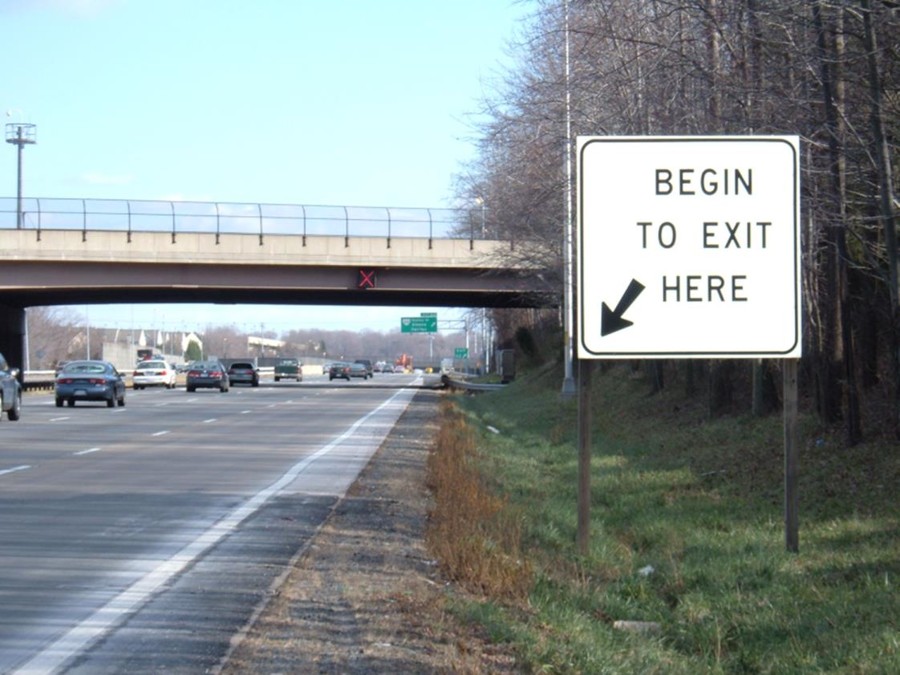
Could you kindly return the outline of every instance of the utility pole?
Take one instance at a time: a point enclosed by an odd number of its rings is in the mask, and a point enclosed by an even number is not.
[[[28,123],[6,123],[6,142],[18,145],[17,160],[17,229],[23,229],[23,206],[22,202],[23,198],[23,149],[26,144],[36,144],[36,125]]]
[[[565,217],[563,243],[564,263],[563,303],[564,313],[564,376],[561,393],[562,397],[567,398],[574,396],[576,392],[573,361],[574,307],[574,277],[573,268],[574,260],[572,192],[572,124],[571,120],[569,2],[565,0],[564,4],[565,70],[565,101],[566,123],[565,154],[566,183],[565,192]]]

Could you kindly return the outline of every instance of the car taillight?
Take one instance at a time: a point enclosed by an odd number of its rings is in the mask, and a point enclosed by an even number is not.
[[[92,378],[88,380],[89,384],[98,385],[100,385],[105,384],[105,380],[101,378]]]
[[[71,384],[73,380],[70,378],[58,378],[57,382],[60,384]]]
[[[133,372],[133,376],[138,376],[140,375],[140,371],[137,371],[137,370]]]
[[[188,372],[188,376],[195,377],[199,376],[200,375],[199,371],[193,370],[192,370]]]

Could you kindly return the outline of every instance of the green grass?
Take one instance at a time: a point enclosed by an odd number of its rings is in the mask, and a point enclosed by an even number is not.
[[[458,600],[457,613],[515,649],[524,668],[541,673],[900,673],[900,606],[896,583],[900,572],[900,517],[897,444],[887,441],[846,448],[804,416],[800,457],[800,553],[785,551],[783,516],[783,429],[781,416],[708,419],[702,407],[672,390],[650,397],[648,385],[622,365],[594,375],[591,528],[589,555],[580,557],[575,550],[577,492],[576,401],[560,398],[561,373],[551,367],[527,375],[501,392],[454,399],[477,435],[483,477],[522,524],[522,546],[535,570],[534,585],[525,606],[489,600]],[[612,627],[617,620],[658,622],[659,633],[631,633]]]

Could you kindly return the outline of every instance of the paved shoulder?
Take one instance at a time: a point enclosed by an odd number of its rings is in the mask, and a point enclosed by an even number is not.
[[[450,669],[457,656],[457,645],[438,637],[439,628],[427,616],[439,592],[436,567],[424,548],[424,534],[430,495],[425,486],[426,460],[437,428],[440,393],[425,391],[418,393],[374,458],[301,557],[231,655],[221,672],[228,674],[256,672],[378,673],[428,673]]]

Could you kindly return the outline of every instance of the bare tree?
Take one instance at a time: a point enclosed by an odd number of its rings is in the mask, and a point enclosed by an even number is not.
[[[900,15],[894,2],[810,0],[569,0],[570,78],[565,79],[564,18],[560,1],[541,0],[513,46],[518,59],[482,107],[479,156],[461,175],[456,189],[462,199],[482,198],[489,206],[486,227],[491,234],[538,242],[515,253],[545,269],[548,286],[561,296],[565,191],[566,115],[570,115],[573,135],[616,134],[799,134],[802,139],[803,268],[805,309],[804,372],[811,374],[817,410],[825,423],[843,422],[848,443],[862,438],[863,395],[878,396],[881,383],[895,400],[892,424],[900,431],[900,379],[895,180],[900,132]],[[739,376],[711,363],[710,391],[730,392],[729,383],[714,380]],[[766,364],[759,364],[753,380],[772,393]]]
[[[71,359],[70,346],[74,338],[84,330],[80,316],[65,308],[40,306],[28,308],[27,313],[29,363],[31,370],[51,370],[60,362]]]

